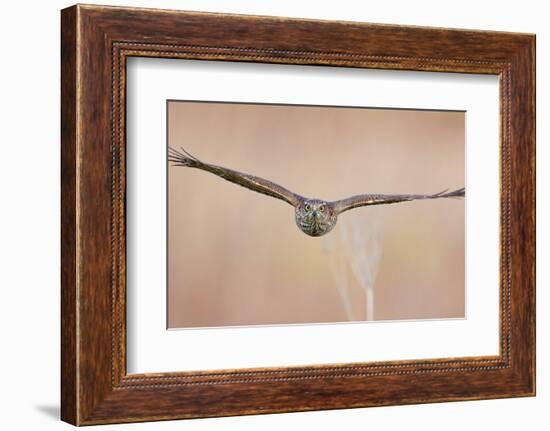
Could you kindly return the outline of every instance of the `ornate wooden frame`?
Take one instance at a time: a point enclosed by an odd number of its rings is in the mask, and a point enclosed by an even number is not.
[[[62,337],[61,419],[76,425],[390,405],[535,395],[535,35],[398,26],[111,7],[77,5],[62,11],[61,41],[62,53],[62,150]],[[126,58],[136,56],[410,70],[492,74],[500,76],[501,136],[501,239],[500,352],[498,356],[277,368],[127,375],[125,363],[125,91]]]

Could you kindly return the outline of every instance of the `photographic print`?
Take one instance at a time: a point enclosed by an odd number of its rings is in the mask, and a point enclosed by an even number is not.
[[[193,12],[78,5],[61,11],[61,419],[75,425],[84,425],[413,404],[535,395],[535,43],[534,34]]]
[[[413,404],[535,395],[535,66],[535,35],[518,33],[180,11],[76,5],[61,11],[61,419],[75,425],[84,425]]]
[[[167,295],[168,329],[187,328],[461,318],[465,318],[465,112],[353,107],[288,105],[169,100],[167,104],[168,116],[168,233]]]

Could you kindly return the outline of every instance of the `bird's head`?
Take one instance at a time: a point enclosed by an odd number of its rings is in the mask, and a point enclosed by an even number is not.
[[[301,204],[296,207],[295,214],[296,223],[301,230],[308,235],[313,236],[321,236],[329,232],[335,225],[337,217],[336,213],[331,203],[318,199],[305,199]]]

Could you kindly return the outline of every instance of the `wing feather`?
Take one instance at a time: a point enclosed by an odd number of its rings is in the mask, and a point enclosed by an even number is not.
[[[417,194],[397,194],[393,195],[381,194],[367,194],[357,195],[333,202],[333,204],[338,214],[359,207],[373,205],[387,204],[426,199],[451,198],[465,197],[465,188],[461,188],[450,192],[445,190],[438,193],[425,195]]]
[[[295,207],[300,204],[303,198],[299,195],[292,192],[284,187],[265,179],[223,167],[203,162],[192,155],[183,148],[179,151],[169,147],[168,150],[168,161],[173,163],[173,166],[180,166],[196,168],[212,173],[228,181],[259,193],[282,200]]]

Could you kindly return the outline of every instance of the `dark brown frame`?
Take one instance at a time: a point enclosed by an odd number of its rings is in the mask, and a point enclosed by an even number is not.
[[[78,5],[63,10],[61,32],[62,116],[62,233],[61,418],[76,425],[359,407],[535,395],[535,35],[413,27],[173,11]],[[500,355],[492,357],[469,357],[393,362],[341,364],[297,367],[130,375],[126,374],[125,325],[125,67],[127,57],[136,56],[351,67],[492,74],[500,76],[501,136],[501,182]]]

